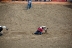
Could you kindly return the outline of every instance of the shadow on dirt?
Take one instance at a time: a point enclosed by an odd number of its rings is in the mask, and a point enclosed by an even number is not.
[[[64,6],[72,9],[72,5],[64,5]]]
[[[0,36],[4,35],[0,33]]]

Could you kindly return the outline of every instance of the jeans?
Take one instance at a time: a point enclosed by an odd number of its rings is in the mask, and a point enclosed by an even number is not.
[[[33,34],[41,35],[42,33],[43,32],[37,31]]]
[[[27,9],[30,9],[32,7],[31,3],[27,5]]]

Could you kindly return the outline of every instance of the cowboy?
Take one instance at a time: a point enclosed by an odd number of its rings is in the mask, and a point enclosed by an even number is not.
[[[28,8],[29,10],[32,6],[32,0],[28,0],[27,10]]]
[[[42,26],[38,27],[37,31],[33,34],[39,34],[39,35],[43,34],[44,33],[42,32],[47,33],[47,29],[49,29],[45,27],[47,26]]]

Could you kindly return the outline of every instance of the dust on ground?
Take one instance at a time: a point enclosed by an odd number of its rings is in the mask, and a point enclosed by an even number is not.
[[[32,8],[27,10],[27,8],[26,10],[27,4],[16,4],[4,3],[0,3],[0,25],[6,25],[9,29],[7,32],[4,28],[4,32],[3,36],[0,36],[0,48],[72,48],[72,8],[67,6],[68,5],[55,5],[51,4],[53,5],[48,4],[50,5],[46,4],[32,4]],[[39,26],[40,26],[44,25],[48,27],[49,28],[48,30],[48,34],[38,35],[31,34],[34,33]]]

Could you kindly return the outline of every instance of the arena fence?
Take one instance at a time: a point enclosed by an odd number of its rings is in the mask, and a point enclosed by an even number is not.
[[[72,0],[32,0],[32,2],[72,2]],[[28,1],[26,0],[0,0],[0,2],[2,1],[6,2],[4,1]]]
[[[63,2],[72,1],[72,0],[33,0],[31,1],[36,1],[34,2],[39,1],[50,2],[50,1],[55,2]],[[1,1],[28,1],[26,0],[0,0]]]

